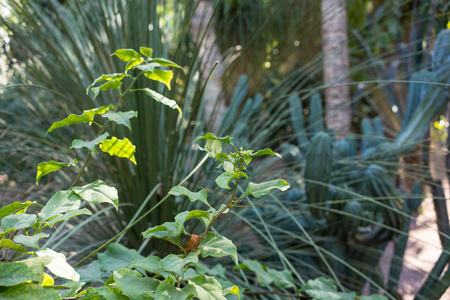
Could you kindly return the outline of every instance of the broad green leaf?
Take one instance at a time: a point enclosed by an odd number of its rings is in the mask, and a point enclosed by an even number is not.
[[[142,276],[139,272],[125,268],[122,268],[115,271],[111,274],[109,278],[105,283],[105,285],[110,285],[115,283],[116,276],[122,277],[124,276],[128,276],[136,278],[141,278]]]
[[[43,286],[54,286],[54,281],[53,277],[52,277],[46,273],[44,273],[44,279],[42,285]]]
[[[335,300],[340,300],[341,298],[338,293],[336,288],[333,283],[332,279],[327,279],[323,277],[319,277],[312,280],[308,280],[308,282],[300,289],[308,294],[312,297],[316,299]]]
[[[156,290],[159,284],[159,280],[148,277],[142,277],[144,278],[139,277],[123,275],[115,271],[113,274],[116,283],[120,289],[123,294],[130,297],[131,299],[135,299],[140,296],[150,296],[143,299],[151,299],[150,297]]]
[[[188,286],[192,286],[194,292],[196,297],[203,300],[226,300],[222,293],[222,287],[218,281],[215,278],[204,275],[200,275],[189,280],[188,281]]]
[[[141,55],[139,53],[132,49],[120,49],[115,52],[111,55],[116,55],[117,57],[123,61],[127,62],[132,60],[133,59],[140,59],[141,57]]]
[[[144,59],[142,58],[140,58],[138,59],[135,58],[131,60],[127,63],[125,70],[126,71],[127,71],[138,65],[140,65],[143,61],[144,63]]]
[[[108,278],[110,273],[101,269],[98,260],[96,260],[84,266],[80,267],[76,269],[80,276],[80,281],[88,283],[97,282],[105,282]]]
[[[182,115],[182,112],[180,108],[177,103],[173,100],[169,99],[162,95],[148,88],[143,88],[145,89],[138,89],[132,90],[132,92],[137,91],[144,91],[147,95],[151,97],[156,101],[168,106],[173,109],[177,109],[180,115],[180,119]]]
[[[47,257],[52,258],[51,262],[45,265],[54,275],[71,280],[75,281],[79,281],[80,276],[72,267],[72,266],[67,263],[65,255],[61,253],[58,253],[50,249],[47,249],[40,251],[34,253],[39,257]]]
[[[19,262],[0,262],[0,286],[13,286],[30,281],[35,282],[39,282],[39,278],[26,264]]]
[[[96,115],[100,115],[106,112],[110,109],[114,108],[114,105],[109,105],[95,108],[88,110],[84,110],[82,115],[79,115],[71,114],[66,118],[60,121],[53,123],[46,133],[47,134],[55,129],[66,126],[74,124],[83,123],[89,123],[90,126],[94,119],[95,114]]]
[[[229,294],[233,294],[238,296],[238,300],[240,299],[239,288],[236,286],[230,286],[232,287],[224,288],[222,292],[223,296],[225,296]]]
[[[14,243],[12,240],[8,239],[3,239],[1,240],[0,241],[0,248],[4,248],[3,247],[12,249],[17,252],[27,252],[27,251],[22,245]]]
[[[92,214],[88,209],[84,208],[83,209],[79,209],[69,210],[67,211],[63,214],[58,215],[52,218],[46,222],[49,227],[52,228],[56,223],[61,222],[80,215],[92,215]]]
[[[33,271],[33,272],[39,279],[39,284],[43,283],[44,277],[44,270],[45,266],[51,262],[53,258],[49,257],[33,257],[19,261],[22,263],[26,264],[29,269]]]
[[[226,274],[227,270],[220,264],[216,264],[212,269],[211,267],[200,262],[195,265],[196,271],[200,274],[208,274],[217,278],[218,277],[222,277],[220,278],[226,279]]]
[[[174,186],[169,192],[169,194],[176,196],[181,196],[179,195],[187,196],[191,202],[194,202],[198,200],[204,203],[209,207],[211,207],[207,200],[207,193],[206,189],[203,189],[198,192],[192,192],[190,191],[186,188],[182,186]]]
[[[28,236],[21,234],[14,236],[14,238],[13,238],[16,243],[19,243],[27,247],[30,247],[39,249],[39,245],[38,242],[40,239],[49,237],[49,234],[45,233],[37,233],[31,236]]]
[[[139,259],[143,258],[137,251],[133,249],[129,249],[122,245],[117,243],[113,243],[108,246],[107,251],[98,254],[98,260],[101,268],[108,271],[111,271],[119,269],[124,268],[133,261]]]
[[[105,81],[121,80],[127,75],[123,73],[114,73],[112,74],[102,74],[101,76],[94,80],[92,84],[88,86],[88,87],[86,90],[86,94],[88,94],[89,88],[93,86],[102,81],[107,80]]]
[[[219,235],[213,239],[202,244],[200,248],[201,250],[201,254],[203,258],[210,256],[215,257],[232,256],[237,264],[238,263],[237,250],[236,246],[232,242],[232,241],[223,236]]]
[[[270,275],[267,271],[265,266],[263,266],[260,262],[252,260],[247,260],[240,264],[234,269],[239,270],[241,269],[255,272],[256,275],[259,283],[261,287],[264,287],[270,285],[273,281],[272,277]]]
[[[151,57],[153,53],[153,49],[148,47],[140,47],[140,53],[145,56],[147,57]]]
[[[44,162],[40,163],[37,167],[36,184],[38,184],[38,180],[42,177],[50,173],[58,170],[64,167],[68,167],[75,166],[77,162],[78,163],[77,159],[74,159],[72,162],[68,163],[58,162],[54,161]]]
[[[268,155],[272,156],[276,156],[280,158],[282,158],[280,154],[272,151],[270,148],[265,148],[267,149],[258,150],[257,152],[253,153],[253,151],[248,154],[252,157],[254,157]]]
[[[9,205],[3,206],[0,210],[0,219],[1,219],[7,215],[25,213],[27,207],[34,205],[42,206],[42,205],[28,201],[24,203],[18,202],[14,202]]]
[[[358,299],[361,300],[388,300],[388,298],[387,297],[376,294],[368,296],[359,296]]]
[[[136,161],[134,155],[135,150],[136,152],[136,148],[126,137],[122,140],[117,139],[116,137],[113,137],[110,139],[105,140],[100,143],[100,149],[104,152],[108,153],[112,156],[116,156],[120,157],[127,158],[133,162],[136,165]]]
[[[39,300],[43,299],[50,300],[61,300],[61,296],[54,289],[41,287],[41,285],[28,283],[24,283],[14,286],[10,287],[0,292],[0,299],[4,300],[8,299]]]
[[[116,90],[122,85],[122,81],[118,79],[113,79],[115,80],[108,81],[105,83],[97,87],[93,87],[90,89],[94,92],[94,96],[93,99],[94,99],[99,95],[100,91],[105,91],[109,89],[113,89]]]
[[[290,186],[286,181],[281,179],[276,179],[278,180],[274,180],[257,184],[251,182],[250,181],[246,190],[239,198],[240,199],[246,197],[251,194],[253,196],[258,198],[262,196],[266,195],[273,189],[278,189],[282,191],[283,191],[287,190]]]
[[[223,137],[218,137],[211,133],[208,133],[203,136],[198,137],[192,142],[195,142],[199,140],[217,140],[224,143],[228,144],[232,146],[237,150],[236,146],[234,144],[234,138],[232,137],[227,136]]]
[[[144,72],[153,72],[155,69],[155,67],[160,67],[161,65],[157,63],[151,62],[143,65],[140,65],[136,66],[136,69],[138,69]]]
[[[78,209],[81,203],[78,195],[71,191],[58,191],[47,203],[38,215],[39,222],[44,222],[55,216],[68,211]]]
[[[170,254],[163,258],[161,261],[162,266],[166,271],[174,273],[179,276],[183,277],[185,269],[184,267],[189,264],[193,263],[194,264],[198,262],[198,257],[195,253],[191,252],[184,258],[182,258],[182,257],[178,255]]]
[[[120,125],[126,126],[131,132],[131,128],[130,119],[134,117],[137,117],[137,112],[135,111],[128,111],[126,112],[108,112],[102,115],[102,117],[106,118],[110,121],[114,122]]]
[[[193,218],[197,218],[198,219],[202,222],[205,227],[209,224],[210,218],[209,220],[210,212],[211,211],[194,210],[192,211],[184,211],[180,213],[175,216],[175,220],[178,226],[183,226],[184,223]]]
[[[183,226],[179,226],[176,222],[166,222],[161,225],[156,226],[148,229],[142,233],[144,238],[153,238],[151,237],[162,239],[171,242],[181,248],[183,247],[180,244],[180,239],[181,233],[186,233]]]
[[[71,190],[78,195],[82,199],[92,204],[107,203],[113,204],[117,211],[118,208],[118,191],[113,187],[108,186],[106,183],[100,180],[96,180],[95,182],[85,185],[81,187],[75,187]]]
[[[171,81],[173,77],[173,72],[164,70],[154,69],[153,72],[145,72],[144,75],[148,78],[162,83],[166,85],[169,90],[171,89]]]
[[[135,260],[128,265],[127,268],[134,268],[141,269],[148,272],[157,274],[161,274],[162,270],[163,271],[161,263],[161,258],[160,258],[156,256],[150,256],[148,257],[147,257]]]
[[[156,290],[155,299],[162,300],[183,300],[195,296],[192,292],[192,288],[188,286],[188,287],[183,288],[183,289],[175,287],[174,283],[164,281],[159,284]]]
[[[167,59],[163,58],[154,58],[153,57],[152,62],[155,62],[161,65],[162,66],[167,67],[165,66],[175,67],[183,70],[184,71],[185,71],[184,68],[173,62]]]
[[[1,229],[5,232],[9,230],[10,229],[16,230],[26,228],[28,228],[34,225],[37,220],[36,215],[34,214],[14,214],[16,215],[11,215],[4,217],[1,221]]]
[[[73,140],[70,148],[73,149],[73,148],[78,149],[85,147],[87,148],[91,151],[98,154],[98,152],[95,147],[96,145],[106,139],[109,135],[108,131],[107,133],[106,131],[105,133],[93,140],[88,142],[78,139]]]
[[[267,270],[273,280],[275,285],[282,288],[295,288],[295,283],[294,279],[289,271],[285,270],[280,271],[272,269],[267,267]]]
[[[103,299],[112,300],[129,300],[129,298],[125,296],[118,293],[111,288],[107,287],[89,287],[86,291],[86,293],[82,299],[89,300],[99,300]]]
[[[248,178],[248,176],[246,173],[242,172],[237,172],[232,174],[231,172],[226,172],[221,174],[216,178],[215,182],[220,188],[230,189],[229,184],[230,181],[237,178],[242,177]]]

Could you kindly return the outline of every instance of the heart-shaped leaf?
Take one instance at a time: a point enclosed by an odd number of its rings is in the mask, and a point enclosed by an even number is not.
[[[78,163],[77,159],[74,159],[72,162],[68,163],[59,162],[53,161],[45,162],[41,162],[37,167],[36,184],[38,184],[38,180],[42,177],[50,173],[58,170],[64,167],[68,167],[75,166],[77,162]]]

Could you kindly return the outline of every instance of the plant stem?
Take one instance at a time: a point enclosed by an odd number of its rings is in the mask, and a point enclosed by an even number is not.
[[[245,291],[244,294],[249,295],[255,295],[253,296],[262,295],[276,295],[283,296],[289,298],[295,298],[308,299],[312,299],[312,297],[306,295],[301,293],[295,294],[297,293],[287,294],[289,293],[284,293],[277,291],[261,291],[255,292],[249,291]]]

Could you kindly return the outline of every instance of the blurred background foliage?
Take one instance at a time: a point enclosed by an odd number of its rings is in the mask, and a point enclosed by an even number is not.
[[[234,136],[239,144],[251,149],[271,147],[283,154],[283,160],[268,159],[259,162],[252,173],[257,180],[285,177],[293,188],[288,193],[267,197],[257,202],[251,199],[213,228],[236,242],[242,258],[261,260],[266,264],[291,270],[300,283],[322,275],[332,278],[340,289],[361,290],[368,281],[372,292],[382,292],[391,299],[396,298],[410,220],[415,220],[425,190],[431,191],[438,216],[440,237],[444,246],[450,235],[442,181],[447,176],[450,161],[431,170],[430,154],[433,140],[448,152],[448,93],[450,61],[449,2],[442,0],[429,1],[409,0],[347,0],[351,101],[353,133],[342,140],[336,140],[333,132],[325,128],[323,93],[320,0],[256,0],[166,1],[84,0],[48,1],[4,0],[0,2],[2,82],[8,88],[0,90],[0,201],[27,200],[44,202],[58,189],[67,188],[74,176],[73,171],[67,170],[43,179],[39,186],[34,186],[35,168],[38,162],[52,160],[69,161],[76,156],[81,160],[86,152],[69,150],[70,141],[75,138],[92,139],[96,133],[89,126],[61,129],[45,136],[48,126],[67,115],[112,102],[115,94],[104,94],[92,100],[84,90],[99,74],[119,72],[125,67],[110,54],[119,48],[152,47],[156,57],[167,57],[183,66],[188,72],[176,71],[171,91],[159,84],[150,87],[177,101],[183,111],[183,118],[137,93],[128,94],[124,110],[138,110],[138,118],[132,122],[132,130],[112,127],[111,134],[129,138],[137,147],[135,166],[123,160],[97,154],[82,178],[85,184],[99,178],[119,188],[121,208],[118,213],[105,208],[94,211],[94,216],[65,224],[46,241],[46,246],[68,252],[73,260],[78,260],[127,225],[144,209],[150,208],[189,172],[202,155],[190,143],[195,137],[217,127],[216,134]],[[172,199],[161,206],[146,220],[126,235],[120,242],[145,254],[171,252],[170,246],[161,242],[144,244],[139,234],[150,226],[171,220],[176,212],[194,207],[181,199]],[[220,75],[220,96],[227,108],[223,115],[207,109],[220,103],[205,92],[205,60],[213,64],[216,57],[201,47],[209,41],[216,42],[223,71]],[[446,247],[416,299],[439,299],[449,282],[449,271],[444,272],[450,253]],[[211,174],[216,172],[211,162],[188,183],[192,189],[207,187],[212,202],[219,203],[224,195],[216,194]],[[387,243],[393,241],[396,248],[387,279],[377,266]],[[226,275],[241,285],[263,290],[242,273],[229,271]],[[205,3],[211,6],[198,26],[196,11]],[[139,88],[147,85],[147,81],[140,81]],[[221,261],[230,270],[231,262]],[[437,170],[441,177],[431,176]]]

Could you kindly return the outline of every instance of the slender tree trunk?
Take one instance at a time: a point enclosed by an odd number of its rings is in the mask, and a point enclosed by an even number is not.
[[[326,124],[328,128],[333,129],[336,133],[338,138],[342,138],[351,130],[351,117],[350,94],[348,84],[349,64],[347,28],[346,0],[322,0],[321,4],[322,16],[322,49],[324,56],[323,60],[324,70],[324,84],[329,87],[325,89],[326,115]]]
[[[201,70],[202,82],[205,83],[214,65],[218,62],[218,64],[211,76],[205,88],[204,96],[204,103],[206,119],[210,120],[213,115],[210,131],[217,131],[223,118],[225,107],[225,102],[222,96],[221,98],[222,84],[221,78],[224,71],[221,62],[223,57],[216,43],[216,38],[214,21],[209,29],[207,29],[208,22],[213,18],[214,8],[210,0],[194,0],[194,2],[198,6],[194,13],[191,25],[191,30],[194,40],[199,44],[200,50],[199,54],[201,66]],[[203,41],[201,40],[205,32],[207,30]]]

